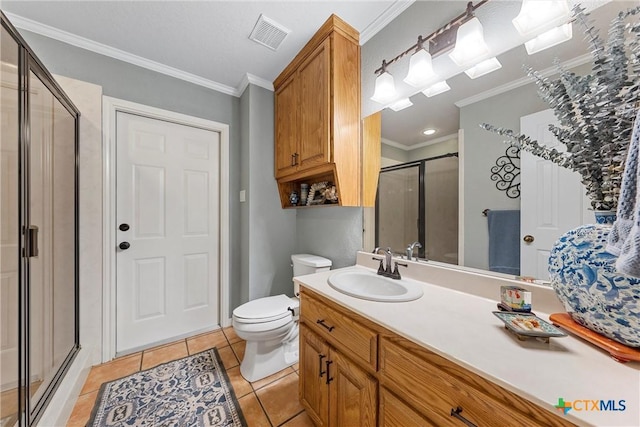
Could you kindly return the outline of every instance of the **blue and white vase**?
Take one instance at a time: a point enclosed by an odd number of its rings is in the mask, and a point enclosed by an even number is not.
[[[630,347],[640,347],[640,278],[625,275],[617,272],[615,266],[616,256],[606,252],[607,238],[612,226],[600,224],[582,226],[565,233],[552,248],[549,260],[549,271],[552,286],[567,311],[576,322],[602,335]]]
[[[602,210],[595,210],[594,213],[595,219],[597,224],[604,224],[612,226],[616,219],[617,214],[617,210],[608,210],[604,211]]]

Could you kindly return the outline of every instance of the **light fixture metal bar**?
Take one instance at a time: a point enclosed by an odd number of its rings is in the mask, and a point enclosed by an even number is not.
[[[383,66],[375,70],[374,74],[378,75],[384,72],[386,67],[401,59],[408,54],[413,52],[417,49],[421,47],[423,43],[429,42],[438,36],[456,26],[458,26],[471,16],[474,11],[481,6],[490,0],[482,0],[475,5],[470,1],[467,5],[465,12],[450,21],[427,36],[418,36],[418,42],[388,61],[383,60]],[[437,53],[445,49],[440,48]]]

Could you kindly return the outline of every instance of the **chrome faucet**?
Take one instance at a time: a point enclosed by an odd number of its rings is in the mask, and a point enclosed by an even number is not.
[[[401,276],[398,270],[398,266],[408,267],[408,265],[404,263],[395,262],[395,268],[392,269],[392,258],[393,254],[390,247],[385,248],[376,247],[373,252],[376,255],[382,254],[385,255],[385,260],[375,257],[372,259],[380,261],[379,267],[377,273],[377,274],[394,279],[401,279]]]
[[[417,248],[422,248],[422,244],[418,241],[412,242],[414,243],[409,244],[407,248],[406,249],[406,255],[408,260],[411,260],[414,254],[414,250],[417,246]],[[418,261],[418,256],[416,255],[414,260]]]

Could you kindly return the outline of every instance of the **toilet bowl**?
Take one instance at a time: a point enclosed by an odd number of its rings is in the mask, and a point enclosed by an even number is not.
[[[240,366],[240,372],[245,379],[251,382],[264,378],[298,362],[299,356],[298,335],[299,291],[297,283],[294,287],[294,298],[283,294],[255,299],[244,304],[233,310],[232,324],[236,335],[246,341],[244,356]],[[298,254],[291,257],[295,276],[314,273],[329,270],[332,261],[318,256],[306,254]]]

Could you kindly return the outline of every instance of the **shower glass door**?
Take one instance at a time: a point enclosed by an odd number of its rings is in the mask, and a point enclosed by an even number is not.
[[[423,165],[418,162],[384,168],[380,173],[376,203],[376,246],[390,247],[397,252],[403,252],[407,245],[415,241],[424,242],[424,222],[422,213],[424,205],[424,197],[420,190]],[[420,257],[423,254],[420,248]]]
[[[76,342],[75,301],[75,246],[76,242],[75,225],[75,119],[50,91],[34,72],[30,71],[30,95],[29,108],[30,116],[29,173],[29,227],[37,243],[29,260],[29,372],[30,412],[37,412],[39,404],[74,347]]]
[[[5,28],[1,26],[0,55],[0,209],[0,426],[12,426],[16,424],[21,410],[19,403],[19,375],[19,288],[20,281],[19,232],[20,200],[19,189],[19,74],[18,69],[19,49],[18,45]]]
[[[423,247],[413,254],[430,260],[453,264],[458,264],[458,158],[456,152],[445,155],[418,160],[383,168],[380,173],[376,203],[375,221],[376,225],[375,245],[385,247],[389,246],[397,253],[404,253],[408,245],[418,240]]]
[[[79,113],[1,12],[1,40],[0,53],[0,367],[0,427],[29,426],[37,424],[79,349],[78,296],[78,127]]]

